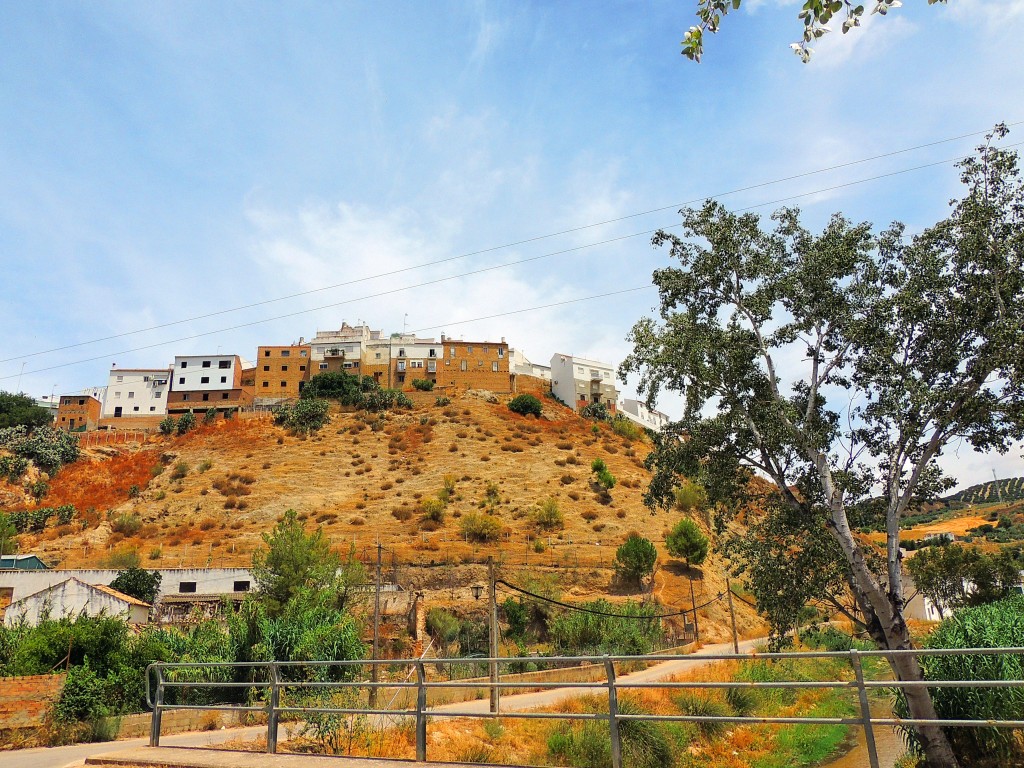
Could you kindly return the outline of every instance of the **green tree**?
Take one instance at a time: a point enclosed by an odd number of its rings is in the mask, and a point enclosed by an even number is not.
[[[282,518],[271,532],[262,535],[266,547],[253,553],[252,572],[255,584],[255,591],[271,616],[280,614],[288,602],[304,589],[319,591],[333,587],[342,564],[340,556],[331,547],[321,527],[311,533],[307,533],[295,510],[287,510]]]
[[[657,560],[657,552],[653,543],[636,532],[631,532],[625,542],[617,548],[615,558],[615,568],[620,577],[627,581],[634,581],[642,588],[644,579],[652,576]]]
[[[14,523],[6,513],[0,511],[0,556],[14,554],[17,550],[17,540],[16,542],[17,529]]]
[[[802,39],[789,45],[805,64],[814,53],[809,44],[832,31],[828,24],[841,14],[844,18],[841,27],[843,35],[860,25],[865,12],[865,5],[854,0],[805,0],[797,17],[803,28]],[[699,62],[704,52],[704,33],[718,33],[723,18],[731,10],[739,10],[743,0],[698,0],[696,14],[700,24],[691,27],[684,35],[681,53],[689,59]],[[890,10],[901,6],[901,0],[874,0],[871,13],[886,15]],[[945,3],[947,0],[928,0],[928,4]]]
[[[23,426],[31,430],[37,427],[52,424],[53,418],[49,410],[36,405],[34,400],[29,396],[23,393],[15,393],[0,391],[0,429],[16,426]]]
[[[162,578],[161,574],[156,571],[149,571],[136,567],[130,567],[119,572],[110,585],[114,589],[152,605],[157,597]]]
[[[687,568],[701,565],[707,557],[709,546],[709,540],[694,521],[688,518],[683,518],[675,525],[666,539],[666,547],[670,555],[681,558],[686,562]]]
[[[907,562],[906,568],[918,590],[937,606],[941,618],[946,612],[967,606],[977,606],[997,601],[1009,596],[1020,580],[1018,563],[1014,552],[1006,549],[992,556],[975,548],[956,544],[929,547],[919,550]]]
[[[790,508],[796,527],[812,535],[823,527],[843,555],[839,564],[869,635],[881,649],[908,649],[914,646],[904,615],[905,598],[899,551],[900,520],[913,500],[935,496],[948,487],[935,460],[952,441],[966,440],[976,449],[1004,451],[1024,436],[1024,195],[1015,153],[991,148],[991,139],[1006,132],[1000,125],[975,157],[959,163],[966,192],[947,218],[909,240],[898,223],[876,237],[868,224],[855,225],[836,214],[818,237],[801,227],[796,210],[777,211],[773,231],[764,231],[756,214],[734,215],[715,202],[683,211],[683,236],[658,232],[655,245],[668,245],[679,266],[656,270],[654,280],[660,289],[663,326],[644,318],[630,332],[634,348],[619,374],[639,373],[641,392],[653,397],[663,387],[685,395],[684,418],[661,433],[647,462],[654,471],[647,502],[668,506],[681,476],[700,479],[712,503],[733,511],[748,499],[753,472],[773,481],[775,503]],[[881,555],[852,532],[847,508],[870,494],[884,498],[885,550]],[[930,767],[958,765],[947,739],[938,727],[917,727]],[[908,706],[916,719],[934,719],[934,706],[925,688],[908,690]],[[889,658],[897,679],[922,680],[921,667],[912,655]],[[782,558],[771,567],[785,571],[794,560]],[[824,391],[843,395],[835,406],[826,400]],[[807,578],[789,570],[791,580]],[[703,416],[705,405],[718,412]]]

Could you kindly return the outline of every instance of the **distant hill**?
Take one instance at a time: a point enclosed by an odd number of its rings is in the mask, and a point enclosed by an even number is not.
[[[1024,477],[1016,477],[974,485],[967,488],[945,498],[945,501],[977,504],[998,502],[1000,499],[1005,502],[1024,500]]]

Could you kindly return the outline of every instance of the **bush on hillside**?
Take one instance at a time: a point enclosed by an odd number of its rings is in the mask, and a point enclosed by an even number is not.
[[[361,377],[343,372],[324,372],[314,375],[302,390],[301,395],[302,399],[311,399],[324,398],[338,401],[342,406],[362,406],[365,393],[380,389],[373,378],[368,376]]]
[[[531,516],[531,520],[536,527],[543,531],[557,530],[564,527],[564,522],[562,514],[558,507],[557,501],[553,498],[549,498],[533,511]]]
[[[489,542],[497,540],[501,534],[502,528],[501,522],[493,515],[471,511],[462,516],[460,520],[460,530],[468,540],[476,542]]]
[[[709,540],[693,520],[684,518],[675,525],[666,539],[666,544],[669,554],[682,559],[686,562],[688,568],[701,565],[707,557],[709,545]]]
[[[420,391],[433,391],[435,384],[434,380],[423,379],[412,379],[412,384],[413,388]]]
[[[196,423],[195,415],[191,409],[177,420],[176,430],[178,435],[184,435],[195,427]]]
[[[160,421],[159,426],[159,431],[165,435],[171,435],[175,433],[177,428],[177,420],[172,416],[169,415]]]
[[[617,414],[611,421],[612,430],[620,436],[632,440],[637,440],[643,437],[645,431],[642,427],[621,414]]]
[[[298,434],[308,435],[317,431],[330,421],[329,410],[329,402],[324,399],[301,399],[292,405],[285,404],[275,407],[273,412],[275,423]]]
[[[511,400],[508,406],[511,411],[521,415],[533,415],[540,418],[542,412],[542,404],[535,396],[528,394],[521,394]]]
[[[600,421],[609,421],[611,417],[607,405],[603,401],[589,404],[580,410],[580,415],[584,418]]]
[[[0,429],[0,448],[6,448],[14,456],[31,462],[42,471],[53,476],[63,465],[76,461],[79,456],[78,435],[41,425],[30,432],[24,425]]]

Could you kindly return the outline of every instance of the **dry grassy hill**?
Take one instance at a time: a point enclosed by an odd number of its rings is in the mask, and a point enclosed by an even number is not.
[[[414,410],[383,414],[334,411],[330,425],[309,438],[289,435],[261,416],[203,426],[183,437],[152,437],[143,447],[90,449],[85,459],[64,469],[53,481],[43,505],[76,504],[80,517],[70,525],[21,536],[21,548],[64,568],[108,565],[134,550],[146,567],[247,565],[262,536],[286,509],[294,509],[311,525],[321,525],[337,546],[370,562],[378,539],[384,544],[389,575],[395,569],[401,583],[428,591],[428,600],[459,602],[468,598],[468,586],[482,578],[482,562],[493,555],[510,581],[548,572],[556,577],[564,595],[578,600],[603,595],[620,600],[630,592],[611,585],[614,550],[633,529],[655,541],[663,555],[653,589],[662,604],[678,608],[690,606],[689,582],[680,563],[668,559],[662,540],[679,513],[646,509],[641,499],[650,475],[642,464],[650,446],[644,441],[620,437],[606,424],[597,426],[547,399],[542,419],[510,413],[506,399],[470,392],[439,408],[433,394],[419,394]],[[462,530],[467,516],[492,511],[503,529],[496,542],[473,542]],[[713,554],[694,586],[698,604],[724,591],[724,570]],[[541,534],[531,521],[531,511],[547,499],[554,499],[564,518],[564,529]],[[601,457],[618,481],[606,504],[592,486],[591,460]],[[729,624],[724,600],[705,609],[702,621],[709,637],[725,639]],[[442,525],[425,519],[423,505],[446,485],[454,485]],[[757,633],[762,627],[752,611],[738,603],[741,631]]]

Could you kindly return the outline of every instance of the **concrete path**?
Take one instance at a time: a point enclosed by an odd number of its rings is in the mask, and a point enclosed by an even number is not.
[[[63,768],[70,765],[79,765],[86,759],[102,754],[107,756],[147,746],[149,739],[133,739],[124,741],[13,751],[0,753],[3,768]],[[700,656],[732,653],[732,642],[706,646],[686,659],[657,663],[647,669],[618,677],[618,683],[657,681],[713,662]],[[500,709],[504,711],[521,711],[539,707],[555,705],[563,701],[590,693],[601,696],[606,695],[606,687],[599,684],[588,688],[555,688],[538,692],[505,696],[500,699]],[[207,747],[238,739],[255,739],[266,733],[266,726],[249,727],[161,736],[161,747]],[[433,707],[430,711],[439,714],[468,712],[473,713],[487,713],[489,706],[487,698]],[[765,640],[761,638],[740,642],[740,653],[749,652]],[[381,767],[380,761],[374,761],[372,765]],[[337,758],[329,758],[335,761],[332,765],[337,766]]]

